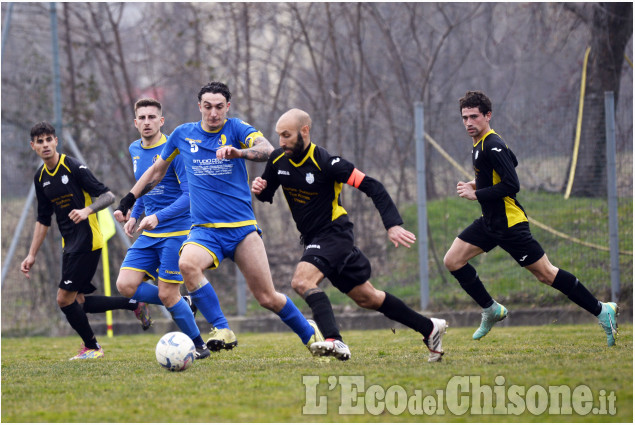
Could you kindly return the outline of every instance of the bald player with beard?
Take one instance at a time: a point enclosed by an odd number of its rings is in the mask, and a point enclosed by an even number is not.
[[[270,155],[263,175],[252,182],[252,191],[258,200],[271,203],[277,188],[281,185],[305,250],[292,278],[292,288],[303,297],[312,310],[313,316],[325,339],[310,345],[314,354],[331,355],[341,360],[348,360],[351,354],[338,329],[330,300],[319,286],[325,277],[339,290],[347,295],[361,307],[378,311],[388,317],[420,333],[430,353],[428,362],[440,361],[443,355],[442,338],[448,326],[445,320],[425,317],[411,309],[403,301],[387,292],[376,289],[370,282],[371,266],[366,256],[354,243],[353,225],[341,203],[340,195],[344,184],[355,187],[370,197],[380,214],[390,240],[397,247],[401,245],[408,247],[417,240],[415,235],[402,227],[403,221],[392,199],[380,182],[366,175],[345,159],[331,154],[311,141],[311,119],[308,113],[299,109],[291,109],[281,116],[276,125],[280,147]]]

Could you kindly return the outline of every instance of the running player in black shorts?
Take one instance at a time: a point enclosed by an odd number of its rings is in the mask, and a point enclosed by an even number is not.
[[[519,164],[515,156],[498,134],[491,129],[489,124],[492,114],[492,103],[486,95],[478,91],[469,91],[459,101],[462,119],[468,134],[473,140],[472,160],[476,176],[471,182],[457,182],[457,192],[460,197],[470,200],[478,200],[483,213],[456,238],[444,258],[445,265],[461,286],[483,309],[481,325],[472,336],[475,341],[485,336],[496,322],[504,319],[507,315],[507,309],[492,299],[480,280],[476,271],[468,262],[473,257],[499,246],[511,255],[519,265],[530,271],[538,280],[559,290],[575,303],[597,317],[606,334],[608,346],[614,345],[617,334],[617,315],[619,310],[617,304],[599,302],[574,275],[551,264],[540,244],[532,237],[525,211],[516,199],[520,186],[515,167]]]
[[[97,290],[91,282],[99,262],[103,241],[97,218],[95,213],[111,204],[116,199],[108,188],[96,179],[87,167],[74,158],[58,153],[56,149],[58,141],[53,125],[41,121],[31,129],[31,147],[43,161],[43,165],[37,169],[34,180],[38,204],[37,217],[32,243],[27,256],[21,264],[21,270],[28,279],[31,267],[51,225],[51,217],[55,212],[57,224],[63,239],[62,276],[57,294],[57,302],[72,328],[79,334],[83,341],[83,345],[79,353],[69,360],[99,358],[104,356],[103,350],[97,341],[85,313],[102,313],[109,310],[124,309],[134,311],[145,331],[152,323],[146,305],[124,297],[84,296]],[[96,201],[91,203],[91,197],[96,197]]]
[[[401,227],[403,221],[392,199],[380,182],[364,174],[351,163],[338,156],[332,156],[324,149],[312,143],[310,139],[311,119],[307,112],[297,109],[291,109],[281,116],[276,125],[280,147],[271,153],[262,177],[257,177],[252,184],[252,191],[260,201],[271,203],[277,188],[281,186],[302,240],[305,250],[292,279],[292,288],[305,299],[312,311],[314,319],[324,336],[325,341],[313,343],[310,348],[313,353],[321,355],[330,354],[343,361],[350,358],[350,351],[340,335],[329,298],[317,285],[326,277],[333,285],[352,299],[361,307],[381,312],[387,317],[403,324],[420,333],[430,352],[428,362],[440,361],[443,355],[442,338],[448,326],[445,320],[425,317],[410,308],[398,298],[386,292],[378,290],[369,282],[371,267],[369,260],[354,244],[353,225],[341,204],[340,195],[344,183],[359,189],[372,199],[381,216],[389,238],[396,246],[403,245],[407,247],[416,240],[415,235]]]

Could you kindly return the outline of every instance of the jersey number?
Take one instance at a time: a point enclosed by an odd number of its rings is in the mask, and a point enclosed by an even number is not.
[[[191,146],[191,153],[192,151],[194,153],[198,151],[198,146],[195,142],[191,141],[189,142]]]

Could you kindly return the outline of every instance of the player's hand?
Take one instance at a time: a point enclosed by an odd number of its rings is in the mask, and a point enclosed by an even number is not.
[[[140,232],[144,230],[151,230],[155,229],[159,222],[155,214],[151,215],[143,218],[139,225],[136,232]]]
[[[91,213],[93,213],[93,210],[88,207],[86,207],[82,209],[75,209],[71,211],[68,215],[71,220],[76,224],[80,223],[82,221],[86,220]]]
[[[28,255],[23,261],[21,264],[21,272],[25,274],[26,277],[30,279],[30,277],[29,272],[31,268],[35,261],[35,257],[31,255]]]
[[[388,229],[388,236],[391,241],[397,248],[400,244],[406,247],[410,248],[412,244],[416,241],[416,236],[411,232],[398,225],[392,227]]]
[[[131,218],[124,224],[123,229],[127,236],[131,238],[133,237],[134,229],[134,227],[136,223],[136,218]]]
[[[262,193],[262,192],[266,187],[268,182],[260,177],[257,177],[253,180],[251,190],[254,194],[258,195]]]
[[[115,210],[113,214],[115,218],[119,223],[124,223],[122,222],[130,220],[131,210],[128,210],[127,214],[124,215],[121,210]],[[135,221],[136,223],[136,218]]]
[[[475,192],[475,185],[474,181],[468,182],[459,181],[457,184],[457,194],[461,197],[470,200],[476,200],[477,198]]]
[[[217,159],[230,159],[241,158],[241,150],[237,149],[232,146],[224,146],[217,150],[216,155]]]

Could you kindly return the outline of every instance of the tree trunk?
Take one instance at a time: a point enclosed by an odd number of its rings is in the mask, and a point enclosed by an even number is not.
[[[588,23],[591,28],[591,49],[588,63],[586,93],[584,101],[584,114],[582,122],[579,154],[571,194],[575,196],[596,197],[605,197],[607,190],[606,151],[604,97],[605,91],[612,91],[615,96],[615,104],[617,104],[622,66],[624,59],[624,50],[632,35],[632,3],[603,3],[594,7],[592,16]]]

